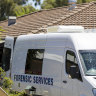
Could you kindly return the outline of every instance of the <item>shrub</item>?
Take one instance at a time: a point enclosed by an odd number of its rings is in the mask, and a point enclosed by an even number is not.
[[[0,66],[0,86],[4,85],[3,84],[3,80],[6,74],[2,68]]]
[[[11,88],[13,83],[13,82],[10,78],[6,77],[4,77],[3,83],[3,87],[7,88]]]
[[[10,78],[6,77],[5,78],[6,74],[5,72],[0,66],[0,85],[4,87],[5,88],[11,88],[13,83],[13,82]]]
[[[2,68],[0,66],[0,79],[3,79],[6,75],[6,74]]]
[[[5,91],[10,95],[8,96],[27,96],[25,93],[25,91],[19,92],[15,92],[17,91],[11,90],[11,89],[13,82],[10,78],[6,77],[5,78],[6,74],[5,72],[0,66],[0,84]],[[9,90],[9,88],[10,88],[10,89]],[[0,96],[1,96],[1,95],[0,94]]]

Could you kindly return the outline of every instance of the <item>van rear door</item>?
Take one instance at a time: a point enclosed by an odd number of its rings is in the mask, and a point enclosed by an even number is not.
[[[11,67],[12,65],[11,64],[13,51],[14,43],[14,37],[7,36],[5,39],[5,42],[3,51],[2,64],[3,62],[2,67],[6,72],[6,76],[9,77],[10,77],[11,73]]]

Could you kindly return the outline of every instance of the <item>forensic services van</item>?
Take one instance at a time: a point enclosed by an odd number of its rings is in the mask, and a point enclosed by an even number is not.
[[[30,92],[32,91],[33,96],[96,96],[96,33],[92,33],[92,32],[88,33],[84,32],[84,28],[80,26],[52,26],[54,27],[50,27],[47,29],[47,33],[35,34],[31,34],[18,36],[16,40],[15,41],[13,37],[6,37],[5,41],[3,59],[3,63],[2,67],[6,72],[8,77],[12,77],[11,78],[14,82],[14,84],[12,88],[17,91],[21,91],[30,87]]]

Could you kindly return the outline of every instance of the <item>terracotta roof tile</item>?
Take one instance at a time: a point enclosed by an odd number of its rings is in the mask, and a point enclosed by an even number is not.
[[[60,22],[58,22],[59,25],[63,24],[64,25],[81,25],[88,29],[92,28],[96,28],[96,3],[92,2],[94,3],[88,4],[90,5],[86,7],[88,8],[83,9],[82,11],[77,13],[72,16],[67,17],[69,18],[64,19]]]
[[[46,29],[43,29],[49,26],[56,25],[79,25],[83,26],[88,29],[93,28],[95,28],[96,26],[96,2],[90,2],[92,3],[79,4],[78,3],[76,8],[72,10],[68,10],[68,7],[60,7],[47,10],[41,10],[37,12],[31,13],[27,15],[22,16],[17,18],[16,23],[16,24],[9,26],[8,25],[8,21],[6,20],[2,22],[0,22],[0,26],[1,26],[7,31],[2,33],[2,38],[3,38],[7,35],[13,36],[15,37],[19,35],[31,33],[37,34],[36,33],[46,32]]]

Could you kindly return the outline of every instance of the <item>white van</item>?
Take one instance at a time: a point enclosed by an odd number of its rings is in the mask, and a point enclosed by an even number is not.
[[[8,62],[3,64],[3,69],[5,66],[5,68],[7,72],[14,82],[13,89],[17,91],[21,91],[31,86],[32,90],[35,89],[34,95],[32,96],[96,96],[96,33],[85,33],[83,27],[75,26],[76,27],[70,26],[54,26],[56,27],[51,27],[48,29],[48,33],[44,34],[37,34],[23,35],[18,37],[15,44],[12,42],[15,40],[10,37],[11,41],[10,46],[10,48],[7,48],[7,47],[8,42],[4,44],[6,45],[4,48],[8,50],[4,52],[8,55],[8,57],[3,60],[7,61],[5,60],[8,59]],[[7,64],[9,62],[10,63],[10,58],[8,58],[9,57],[11,57],[11,64]],[[15,45],[14,47],[13,49],[13,45]]]

